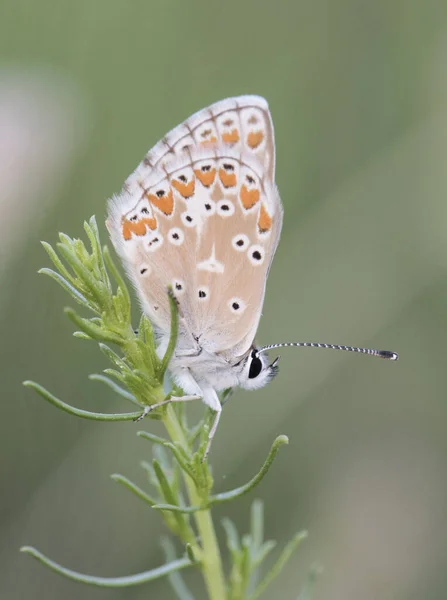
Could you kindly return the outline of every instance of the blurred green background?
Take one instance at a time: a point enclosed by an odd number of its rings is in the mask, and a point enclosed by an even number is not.
[[[150,456],[150,447],[134,435],[140,425],[85,422],[55,410],[21,385],[22,379],[36,379],[67,402],[97,411],[127,410],[104,388],[86,378],[107,365],[95,344],[72,338],[73,327],[61,310],[70,300],[54,282],[35,273],[49,262],[38,240],[56,241],[58,231],[81,237],[83,220],[96,213],[104,240],[105,199],[116,192],[150,146],[192,112],[227,96],[254,93],[268,98],[275,124],[277,147],[277,180],[285,208],[284,231],[269,279],[259,342],[310,340],[388,348],[400,352],[399,363],[321,350],[283,350],[280,375],[270,386],[254,393],[238,391],[226,407],[211,455],[218,492],[243,483],[257,470],[276,434],[286,433],[291,439],[257,493],[266,501],[266,536],[284,543],[294,531],[307,528],[310,536],[266,597],[295,600],[310,565],[316,560],[325,567],[314,597],[318,600],[437,600],[446,596],[447,406],[446,332],[447,262],[447,3],[438,0],[362,1],[349,0],[249,1],[0,0],[0,289],[2,400],[0,427],[1,510],[0,517],[0,599],[173,598],[165,580],[123,591],[91,589],[63,579],[17,551],[21,544],[31,544],[73,569],[103,576],[124,575],[154,567],[164,562],[158,539],[164,532],[160,517],[109,479],[116,470],[145,483],[139,460]],[[245,532],[252,497],[216,509],[216,520],[228,514]],[[199,599],[205,596],[198,577],[188,572],[185,576]],[[145,427],[159,433],[158,424],[147,422]]]

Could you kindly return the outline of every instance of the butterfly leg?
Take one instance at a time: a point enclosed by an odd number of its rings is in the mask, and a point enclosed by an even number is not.
[[[216,411],[214,420],[208,436],[208,441],[204,455],[202,461],[203,462],[206,460],[210,451],[212,442],[217,429],[221,414],[222,410],[221,406],[220,408]]]
[[[208,436],[208,440],[204,455],[203,454],[202,463],[206,460],[210,451],[212,442],[217,429],[221,414],[222,408],[219,398],[215,390],[212,387],[203,389],[203,399],[204,403],[210,407],[215,412],[215,416]]]
[[[135,419],[135,422],[139,422],[155,409],[168,404],[176,402],[185,402],[189,401],[202,399],[202,397],[198,395],[192,395],[186,396],[179,396],[181,397],[173,396],[167,400],[154,404],[145,406],[143,413],[139,417]]]

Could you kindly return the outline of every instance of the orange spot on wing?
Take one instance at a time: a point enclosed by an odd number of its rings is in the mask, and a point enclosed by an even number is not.
[[[231,144],[236,143],[239,141],[240,137],[237,129],[234,129],[230,132],[226,132],[222,134],[222,138],[223,142]]]
[[[178,180],[172,180],[172,186],[180,193],[183,198],[190,198],[194,194],[195,188],[195,180],[191,178],[191,181],[187,183],[182,182]]]
[[[250,132],[248,135],[247,139],[247,143],[250,148],[254,149],[260,145],[264,138],[264,135],[262,131],[256,131],[254,132]]]
[[[258,189],[249,189],[243,184],[240,191],[240,197],[243,207],[247,210],[251,208],[259,201],[260,197],[260,193]]]
[[[262,203],[258,220],[258,226],[260,233],[264,233],[270,230],[272,225],[272,218],[268,213],[264,205]]]
[[[202,184],[203,186],[207,187],[211,186],[214,181],[216,175],[216,171],[215,169],[211,169],[208,171],[203,171],[200,169],[195,169],[194,172],[196,176]]]
[[[219,177],[221,181],[225,188],[233,187],[236,185],[237,181],[236,173],[232,172],[228,173],[225,169],[221,168],[219,170]]]
[[[217,142],[217,138],[214,136],[212,136],[207,139],[202,141],[201,144],[203,146],[209,146],[213,145]]]
[[[174,203],[172,190],[169,190],[169,192],[163,196],[159,197],[155,194],[148,194],[147,196],[150,202],[157,208],[166,215],[171,215],[173,211],[174,207]]]
[[[157,225],[157,220],[153,217],[147,217],[149,218],[144,218],[137,221],[131,221],[125,218],[122,223],[122,230],[123,238],[127,241],[131,239],[132,235],[141,236],[145,236],[148,227],[152,230],[156,229]]]
[[[157,222],[155,217],[147,217],[143,219],[143,222],[150,228],[148,229],[155,230],[157,227]]]

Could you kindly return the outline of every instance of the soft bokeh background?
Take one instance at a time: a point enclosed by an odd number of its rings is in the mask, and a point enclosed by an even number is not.
[[[276,434],[286,433],[291,439],[257,493],[266,503],[266,535],[284,543],[294,531],[307,528],[311,535],[266,597],[295,600],[311,563],[317,561],[325,567],[314,597],[318,600],[438,600],[446,595],[447,409],[446,328],[447,268],[447,3],[438,0],[362,1],[355,0],[237,1],[1,0],[0,7],[0,231],[1,406],[0,597],[7,599],[173,598],[164,580],[126,591],[91,589],[60,578],[17,550],[21,544],[32,544],[73,569],[100,575],[125,575],[156,566],[164,560],[157,540],[164,531],[159,517],[108,478],[115,470],[145,482],[137,463],[151,454],[148,444],[136,438],[134,425],[85,422],[57,411],[20,385],[23,379],[34,378],[71,404],[98,410],[126,410],[100,384],[88,382],[87,375],[107,365],[95,344],[71,338],[73,327],[61,312],[69,298],[51,281],[35,273],[49,262],[38,240],[56,241],[58,230],[80,237],[83,220],[96,213],[104,239],[105,199],[117,190],[150,146],[189,114],[223,97],[249,93],[263,94],[270,103],[277,136],[277,179],[285,207],[285,226],[270,278],[259,339],[263,343],[294,339],[383,347],[399,351],[402,360],[392,364],[367,357],[313,350],[283,350],[280,375],[271,386],[255,393],[238,392],[225,409],[212,454],[218,492],[246,481],[259,466]],[[228,514],[245,531],[251,497],[216,509],[216,519]],[[199,599],[205,596],[199,580],[186,575]]]

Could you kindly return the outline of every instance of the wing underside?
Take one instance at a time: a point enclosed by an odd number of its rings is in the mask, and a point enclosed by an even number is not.
[[[282,208],[274,182],[274,144],[273,129],[267,103],[255,95],[221,101],[197,113],[173,130],[149,152],[133,174],[127,179],[121,193],[110,201],[107,224],[114,244],[137,291],[144,311],[162,332],[169,332],[169,309],[166,289],[171,285],[178,301],[181,320],[181,340],[186,349],[197,344],[211,352],[224,352],[230,349],[235,356],[244,354],[252,343],[260,318],[267,274],[280,234],[282,219]]]

